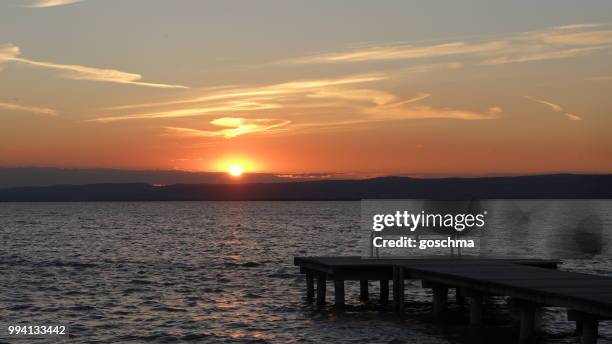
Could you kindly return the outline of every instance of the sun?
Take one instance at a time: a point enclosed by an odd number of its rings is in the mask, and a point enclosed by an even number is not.
[[[242,175],[243,173],[243,169],[241,166],[237,165],[231,165],[228,170],[228,172],[231,176],[238,177]]]

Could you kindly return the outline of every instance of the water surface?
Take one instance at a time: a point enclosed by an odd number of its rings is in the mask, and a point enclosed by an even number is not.
[[[516,339],[516,323],[504,299],[491,299],[487,307],[487,329],[475,336],[467,331],[465,313],[452,304],[450,323],[444,326],[435,325],[430,318],[430,294],[417,283],[408,284],[406,315],[399,317],[389,311],[381,311],[375,303],[357,302],[358,284],[347,282],[347,310],[343,315],[335,314],[331,305],[319,308],[304,301],[304,280],[292,262],[294,255],[359,255],[361,250],[356,232],[360,224],[360,207],[358,202],[151,202],[145,203],[0,203],[0,322],[4,324],[30,324],[53,323],[68,324],[71,337],[64,342],[109,343],[173,343],[177,342],[228,343],[330,343],[469,343],[478,337],[485,342],[514,343]],[[547,308],[541,317],[541,343],[574,343],[573,323],[565,321],[565,310]],[[564,268],[609,275],[609,260],[595,259],[566,261]],[[601,342],[612,342],[612,329],[603,325]],[[378,287],[372,283],[370,299],[377,299]],[[63,341],[55,337],[35,341],[55,343]],[[15,338],[0,337],[0,341],[13,343]],[[333,297],[333,288],[328,288],[328,298]]]

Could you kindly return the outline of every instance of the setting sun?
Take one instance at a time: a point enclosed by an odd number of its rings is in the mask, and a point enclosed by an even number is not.
[[[240,166],[237,165],[233,165],[229,167],[228,172],[231,175],[235,177],[238,177],[242,175],[243,173],[243,168]]]

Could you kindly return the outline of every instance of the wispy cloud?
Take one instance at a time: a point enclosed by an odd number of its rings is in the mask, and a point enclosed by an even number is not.
[[[251,101],[232,101],[227,103],[210,106],[204,106],[192,108],[155,112],[132,114],[117,116],[100,117],[89,121],[92,122],[106,123],[126,120],[149,119],[170,118],[191,117],[212,114],[249,111],[275,109],[281,106],[277,104],[255,102]]]
[[[0,44],[0,63],[11,60],[15,58],[19,55],[20,51],[18,47],[11,44]]]
[[[0,113],[3,110],[34,113],[37,114],[50,115],[52,116],[58,114],[55,110],[48,108],[38,107],[32,106],[13,103],[8,103],[0,102]]]
[[[568,119],[578,121],[583,119],[581,117],[574,114],[569,113],[565,113],[565,115]]]
[[[125,72],[112,69],[106,69],[70,64],[60,64],[23,58],[19,57],[21,51],[18,47],[11,44],[4,44],[0,46],[0,63],[5,62],[11,62],[23,64],[37,68],[41,68],[59,71],[61,72],[60,77],[76,80],[84,80],[115,83],[132,85],[159,88],[187,88],[186,86],[169,84],[142,82],[142,75],[138,74]]]
[[[399,71],[401,73],[424,73],[442,70],[453,70],[458,69],[463,67],[463,63],[457,62],[452,62],[448,63],[444,63],[428,64],[417,65],[406,68]]]
[[[305,96],[313,98],[320,98],[340,100],[345,100],[357,102],[370,102],[379,105],[383,105],[397,100],[396,96],[387,92],[370,89],[341,89],[332,88],[319,90]]]
[[[259,99],[263,97],[276,97],[286,95],[303,93],[309,90],[327,87],[371,82],[384,80],[388,78],[387,74],[379,73],[364,74],[352,75],[336,78],[300,80],[264,86],[246,87],[221,87],[221,91],[206,94],[206,95],[180,99],[163,102],[158,102],[135,104],[108,108],[105,110],[123,110],[139,108],[167,106],[215,101],[219,101],[236,98],[242,99],[255,97]]]
[[[562,45],[566,46],[573,45],[580,46],[599,45],[612,43],[612,30],[585,31],[571,32],[567,32],[567,30],[557,31],[538,33],[533,36],[533,38],[538,39],[545,43],[552,45]]]
[[[557,104],[547,101],[539,99],[529,96],[524,96],[525,98],[533,101],[547,106],[556,112],[560,112],[563,110],[561,106]]]
[[[540,99],[529,96],[525,96],[523,97],[527,99],[544,105],[548,107],[553,111],[556,112],[563,113],[564,111],[563,107],[557,104],[553,103],[552,102]],[[577,121],[578,121],[583,119],[579,116],[571,113],[565,112],[564,114],[567,119]]]
[[[377,46],[358,50],[305,57],[294,60],[295,63],[331,63],[354,62],[377,61],[407,59],[435,57],[453,55],[481,53],[495,51],[504,48],[504,42],[494,42],[478,43],[474,44],[465,42],[453,42],[443,44],[424,46],[405,45]]]
[[[396,104],[369,109],[365,112],[374,116],[369,120],[392,120],[415,119],[444,119],[467,120],[489,120],[499,118],[502,110],[499,106],[492,107],[484,111],[474,111],[450,108],[436,108],[428,106],[412,106],[406,107],[404,101]]]
[[[84,1],[82,0],[38,0],[40,1],[36,1],[30,5],[25,6],[27,7],[32,8],[47,8],[52,7],[63,6],[78,3]]]
[[[213,120],[209,123],[215,126],[224,127],[224,129],[214,130],[210,131],[206,130],[200,130],[188,128],[170,127],[166,127],[166,129],[169,133],[182,136],[193,137],[216,137],[220,136],[228,139],[247,134],[259,133],[288,125],[292,121],[277,119],[254,119],[230,117],[224,117]]]
[[[612,79],[612,75],[607,75],[609,76],[599,76],[587,78],[586,80],[595,81],[611,81]]]
[[[569,30],[584,29],[602,27],[612,26],[612,23],[584,23],[582,24],[573,24],[558,26],[554,27],[554,29],[561,30]]]
[[[596,51],[609,48],[608,46],[597,47],[581,48],[551,51],[547,51],[532,53],[516,54],[511,56],[507,56],[486,60],[481,63],[484,65],[496,65],[527,62],[548,60],[563,59],[588,55]]]
[[[254,87],[241,87],[227,88],[200,96],[161,102],[138,104],[108,108],[104,111],[114,111],[129,112],[119,115],[112,115],[106,114],[90,121],[103,123],[127,120],[186,117],[199,116],[213,114],[230,114],[234,112],[243,112],[287,108],[287,103],[291,102],[293,107],[329,106],[331,104],[313,104],[307,99],[314,97],[318,94],[321,99],[326,92],[337,94],[334,99],[353,98],[358,96],[350,92],[360,92],[347,89],[347,95],[340,95],[339,86],[377,81],[387,79],[386,74],[370,74],[354,75],[327,79],[300,80],[277,84]],[[152,107],[172,107],[171,109],[162,111],[145,111],[131,112],[135,109],[146,109]],[[176,108],[188,104],[198,104],[198,106],[186,108]],[[380,91],[377,96],[384,97],[394,97]],[[372,97],[362,91],[359,97]]]
[[[576,24],[556,27],[538,31],[519,33],[502,37],[494,37],[490,39],[479,38],[435,44],[411,44],[407,43],[393,44],[384,44],[362,47],[339,52],[334,52],[295,58],[289,62],[299,64],[318,64],[376,62],[398,60],[433,58],[461,55],[466,58],[472,58],[484,65],[495,65],[569,58],[593,54],[600,50],[608,49],[612,39],[612,30],[603,29],[609,24]]]
[[[291,132],[306,129],[334,128],[373,122],[420,119],[489,120],[499,118],[502,111],[500,107],[493,107],[483,111],[472,111],[446,107],[414,106],[414,103],[420,102],[430,97],[430,93],[423,92],[410,97],[400,97],[392,93],[374,88],[356,88],[357,84],[386,80],[387,76],[383,74],[369,74],[367,75],[351,75],[330,79],[299,80],[265,86],[225,88],[201,96],[156,103],[149,103],[118,107],[104,110],[108,112],[124,112],[114,115],[106,114],[88,121],[103,123],[130,120],[161,119],[214,115],[222,116],[223,120],[215,120],[210,124],[228,127],[217,130],[203,130],[180,127],[166,126],[167,131],[185,136],[200,137],[212,137],[216,136],[233,137],[247,133],[264,131],[283,126],[283,132]],[[256,117],[261,111],[293,117],[302,116],[289,126],[289,120],[249,119],[251,115]],[[150,107],[171,107],[163,111],[133,111],[137,109],[146,109]],[[181,105],[197,103],[197,106],[182,109]],[[233,117],[236,112],[242,113],[241,117]],[[324,113],[339,114],[327,117]],[[308,109],[317,107],[316,113]]]

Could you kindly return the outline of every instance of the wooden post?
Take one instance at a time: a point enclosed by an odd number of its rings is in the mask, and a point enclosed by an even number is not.
[[[404,268],[400,267],[398,273],[398,283],[399,281],[398,288],[399,288],[398,292],[399,292],[398,298],[399,302],[399,310],[402,314],[404,312],[405,300],[405,296],[404,275]]]
[[[360,280],[360,300],[365,301],[367,301],[369,298],[368,285],[368,281],[366,280]]]
[[[597,342],[598,334],[598,323],[601,318],[597,316],[591,314],[580,312],[573,310],[568,310],[567,314],[568,320],[576,322],[576,334],[581,336],[581,344],[594,344]]]
[[[306,298],[308,302],[312,302],[314,299],[314,275],[311,271],[307,271],[306,274],[306,289],[307,287],[306,294]]]
[[[389,295],[389,281],[385,279],[384,280],[380,280],[380,304],[385,307],[388,303]]]
[[[528,343],[531,341],[534,334],[535,322],[535,306],[528,302],[521,302],[521,313],[520,326],[519,343]]]
[[[326,274],[322,272],[319,272],[317,278],[317,297],[316,304],[321,305],[325,304],[326,300],[325,301],[326,293]]]
[[[394,266],[393,269],[393,291],[392,289],[393,295],[393,310],[398,312],[399,308],[399,297],[398,278],[399,280],[398,273],[399,271],[397,267]]]
[[[483,318],[484,308],[482,295],[478,294],[471,294],[470,297],[470,325],[475,326],[480,326],[483,322]]]
[[[575,323],[576,328],[575,331],[576,335],[582,335],[583,331],[583,324],[582,320],[576,320]]]
[[[443,315],[445,313],[448,296],[448,289],[446,286],[442,286],[438,285],[433,287],[433,312],[436,317]]]
[[[404,308],[404,269],[400,267],[394,266],[393,269],[394,279],[393,283],[394,289],[394,310],[398,312],[403,312]]]
[[[598,336],[598,320],[594,317],[587,316],[582,319],[582,327],[581,344],[596,344]]]
[[[465,302],[465,298],[461,289],[462,288],[455,288],[455,298],[456,302],[458,305],[463,306]]]
[[[334,290],[335,304],[336,308],[340,309],[344,308],[345,302],[345,297],[344,280],[337,278],[335,279],[334,280]]]

